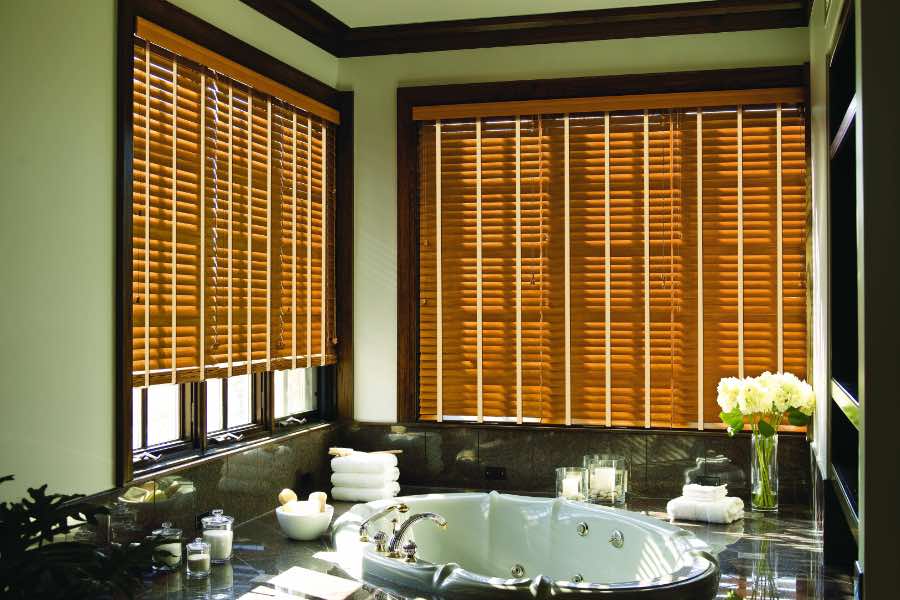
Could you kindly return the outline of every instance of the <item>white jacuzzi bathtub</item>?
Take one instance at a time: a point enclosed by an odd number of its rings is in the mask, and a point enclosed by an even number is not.
[[[571,593],[609,598],[682,598],[696,600],[715,598],[719,575],[718,565],[703,542],[684,530],[651,517],[619,509],[555,499],[526,497],[493,493],[425,494],[357,505],[334,522],[332,537],[337,553],[361,557],[360,577],[372,583],[449,598],[549,598]],[[399,517],[402,521],[417,513],[434,512],[445,518],[449,526],[444,530],[427,520],[416,522],[405,536],[418,544],[417,563],[409,563],[377,553],[373,543],[359,542],[359,527],[363,521],[395,502],[404,502],[410,510],[405,514],[392,513],[369,524],[370,535],[380,530],[391,534],[390,518]]]

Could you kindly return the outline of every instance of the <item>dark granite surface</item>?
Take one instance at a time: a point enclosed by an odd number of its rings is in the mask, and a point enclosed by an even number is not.
[[[852,599],[852,584],[849,575],[826,572],[822,562],[821,512],[814,507],[783,508],[779,513],[746,513],[744,519],[729,525],[711,525],[683,522],[676,523],[692,532],[707,543],[719,560],[722,574],[718,598],[734,598],[728,593],[734,592],[741,598],[795,600],[827,599],[832,600]],[[220,599],[239,598],[254,588],[265,587],[270,578],[296,565],[338,576],[348,577],[340,568],[317,554],[330,551],[327,541],[307,542],[291,542],[280,531],[274,513],[270,512],[240,525],[235,532],[235,553],[230,565],[216,566],[208,580],[187,580],[182,573],[157,576],[148,582],[148,588],[142,598],[151,599],[197,598]],[[627,508],[665,519],[665,500],[643,498],[630,501]],[[365,585],[352,596],[352,600],[406,598],[402,593]],[[347,510],[351,504],[335,502],[336,516]],[[425,490],[410,488],[403,493],[418,493]],[[440,460],[440,455],[436,452],[428,460]]]
[[[422,424],[407,425],[352,423],[342,427],[338,433],[339,444],[364,451],[395,448],[404,450],[398,458],[402,485],[486,488],[533,494],[552,494],[555,486],[555,468],[561,466],[581,466],[584,454],[611,453],[624,456],[629,462],[629,490],[642,497],[671,498],[679,495],[683,484],[702,475],[717,477],[729,485],[729,492],[749,502],[750,435],[745,433],[730,438],[724,431],[661,430],[496,426],[465,424]],[[779,435],[780,500],[790,504],[808,504],[813,486],[809,444],[803,434],[791,433]],[[486,480],[485,467],[503,467],[506,477],[502,480]]]

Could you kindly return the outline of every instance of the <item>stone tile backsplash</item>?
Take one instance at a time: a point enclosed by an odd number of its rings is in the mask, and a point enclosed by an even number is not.
[[[407,486],[512,491],[543,494],[554,494],[556,466],[581,466],[582,458],[586,453],[610,453],[626,456],[630,465],[630,492],[637,497],[670,498],[680,495],[681,487],[687,480],[703,475],[716,477],[729,484],[730,493],[749,499],[750,439],[746,433],[732,438],[719,431],[695,432],[548,428],[544,429],[508,427],[362,424],[354,423],[345,426],[337,433],[342,445],[361,450],[402,449],[399,461],[401,484]],[[810,475],[809,445],[803,435],[782,433],[779,440],[779,462],[781,474],[781,501],[786,504],[807,504],[810,498]],[[505,480],[487,480],[484,471],[487,466],[505,468]]]
[[[196,515],[221,507],[240,524],[274,509],[279,490],[289,487],[304,495],[316,490],[331,491],[329,446],[343,446],[365,451],[403,449],[398,458],[401,485],[411,489],[441,488],[502,491],[552,495],[555,487],[555,467],[580,465],[585,453],[610,453],[626,456],[630,465],[630,494],[640,498],[670,498],[678,495],[687,478],[711,474],[729,483],[730,493],[749,499],[750,438],[746,434],[731,438],[721,432],[677,432],[629,430],[497,427],[456,425],[398,425],[352,423],[314,428],[296,436],[192,466],[180,472],[142,484],[150,490],[166,490],[176,479],[187,493],[154,496],[154,501],[137,505],[137,525],[147,533],[166,519],[184,530],[186,539],[196,535]],[[781,500],[784,505],[810,503],[812,475],[809,444],[801,434],[781,434],[779,442],[779,466],[781,474]],[[111,505],[124,490],[115,488],[91,498]],[[485,467],[499,467],[505,471],[504,479],[485,479]]]

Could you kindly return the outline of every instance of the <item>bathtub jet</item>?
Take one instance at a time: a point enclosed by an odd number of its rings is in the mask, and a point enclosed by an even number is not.
[[[356,505],[334,524],[333,539],[337,551],[360,555],[362,579],[381,586],[444,598],[551,599],[569,593],[581,597],[702,600],[715,598],[719,579],[719,566],[705,544],[687,531],[654,518],[616,508],[552,499],[525,497],[494,492],[420,495]],[[449,528],[421,526],[429,520],[414,520],[405,537],[415,544],[415,561],[398,560],[378,550],[375,543],[359,541],[359,524],[368,521],[369,530],[390,529],[390,523],[377,515],[389,505],[401,502],[410,509],[408,514],[437,513],[453,525]]]

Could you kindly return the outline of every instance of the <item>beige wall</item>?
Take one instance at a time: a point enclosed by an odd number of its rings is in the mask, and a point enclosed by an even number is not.
[[[0,62],[4,75],[4,92],[0,97],[0,188],[0,281],[4,281],[0,301],[0,474],[17,473],[17,483],[0,487],[0,498],[10,498],[46,481],[56,490],[92,492],[113,486],[114,404],[114,112],[115,0],[0,2]],[[326,83],[356,92],[355,382],[357,419],[392,422],[396,416],[396,251],[395,90],[398,85],[632,73],[801,63],[807,60],[809,43],[805,29],[684,36],[337,60],[235,0],[173,0],[178,5]]]
[[[354,287],[355,403],[357,420],[390,422],[396,420],[397,271],[396,242],[396,88],[400,86],[688,70],[800,64],[808,60],[809,44],[806,28],[604,41],[343,59],[340,65],[340,87],[355,91],[355,232]]]
[[[0,487],[0,500],[22,495],[27,487],[48,482],[53,490],[88,493],[112,487],[114,480],[114,194],[115,0],[5,0],[0,2],[0,69],[4,75],[0,109],[0,233],[0,386],[0,475],[15,473],[17,481]],[[237,0],[174,0],[176,4],[333,86],[337,82],[338,60],[269,20]]]

